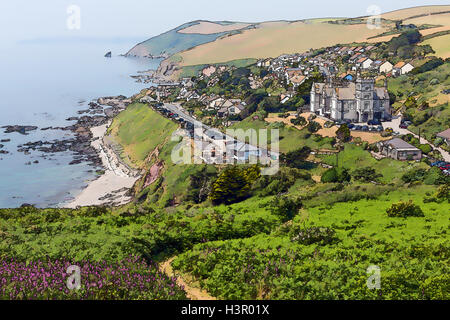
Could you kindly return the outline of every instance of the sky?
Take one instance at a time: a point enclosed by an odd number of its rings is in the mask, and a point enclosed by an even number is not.
[[[319,0],[315,1],[293,0],[137,0],[0,0],[0,39],[13,41],[63,37],[120,38],[122,37],[146,39],[169,30],[186,22],[200,19],[251,22],[256,22],[272,20],[295,20],[308,18],[331,17],[351,17],[368,15],[367,10],[371,5],[376,5],[384,12],[408,7],[424,5],[439,5],[450,4],[450,0],[443,1],[437,0],[430,1],[424,0],[360,0],[356,1],[340,0]],[[79,24],[68,26],[68,19],[73,22],[74,11],[67,12],[68,8],[73,5],[79,8]]]

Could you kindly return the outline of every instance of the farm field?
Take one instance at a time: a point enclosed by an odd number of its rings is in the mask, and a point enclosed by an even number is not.
[[[252,58],[275,57],[285,53],[305,52],[311,48],[319,48],[324,47],[338,43],[344,43],[361,42],[372,36],[379,34],[385,31],[384,29],[376,30],[378,29],[371,30],[367,28],[366,24],[352,25],[338,25],[326,23],[281,22],[269,22],[260,24],[257,29],[245,30],[238,34],[220,39],[177,54],[176,56],[181,58],[181,65],[183,66],[223,62],[238,59]],[[301,41],[292,41],[292,39],[301,39]]]
[[[447,35],[435,37],[427,40],[423,42],[423,44],[427,44],[431,46],[434,50],[436,53],[435,55],[444,59],[449,58],[450,56],[450,34],[447,34]]]

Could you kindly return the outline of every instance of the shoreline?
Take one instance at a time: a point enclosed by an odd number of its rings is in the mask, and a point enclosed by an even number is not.
[[[61,207],[74,209],[78,207],[100,205],[111,205],[116,206],[125,204],[131,201],[131,197],[126,194],[140,177],[139,173],[128,168],[122,163],[114,151],[104,143],[104,138],[111,121],[108,121],[108,123],[100,126],[90,128],[93,136],[91,143],[92,147],[95,148],[102,162],[105,172],[95,180],[89,182],[88,186],[81,191],[76,197],[68,202],[62,204]]]

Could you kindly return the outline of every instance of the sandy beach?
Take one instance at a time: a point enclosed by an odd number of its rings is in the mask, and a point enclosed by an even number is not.
[[[64,204],[63,207],[70,208],[75,208],[79,206],[83,206],[100,205],[108,203],[113,203],[117,205],[125,204],[131,200],[126,194],[127,192],[139,178],[137,174],[132,172],[120,163],[112,150],[106,148],[102,141],[109,125],[109,123],[101,126],[91,128],[93,136],[92,146],[98,151],[104,167],[105,173],[98,178],[90,183],[81,193],[68,203]]]

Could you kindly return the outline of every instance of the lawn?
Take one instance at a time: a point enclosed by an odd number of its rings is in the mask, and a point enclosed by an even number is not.
[[[307,146],[313,149],[333,149],[332,144],[333,138],[327,137],[322,137],[318,135],[312,135],[305,129],[299,130],[296,128],[279,123],[270,123],[260,120],[254,120],[250,117],[249,117],[233,125],[230,129],[242,129],[244,130],[253,129],[257,130],[262,129],[268,129],[268,142],[270,138],[270,129],[278,129],[279,131],[280,142],[279,147],[280,151],[284,153],[298,149]]]
[[[377,161],[369,152],[354,144],[346,144],[344,150],[339,153],[338,160],[339,167],[343,167],[352,171],[358,168],[371,167],[384,176],[380,180],[381,182],[386,183],[397,182],[405,172],[413,168],[429,168],[425,163],[420,163],[412,161],[399,161],[388,158],[385,158]],[[318,155],[317,158],[321,158],[324,163],[335,166],[336,164],[336,155]]]

